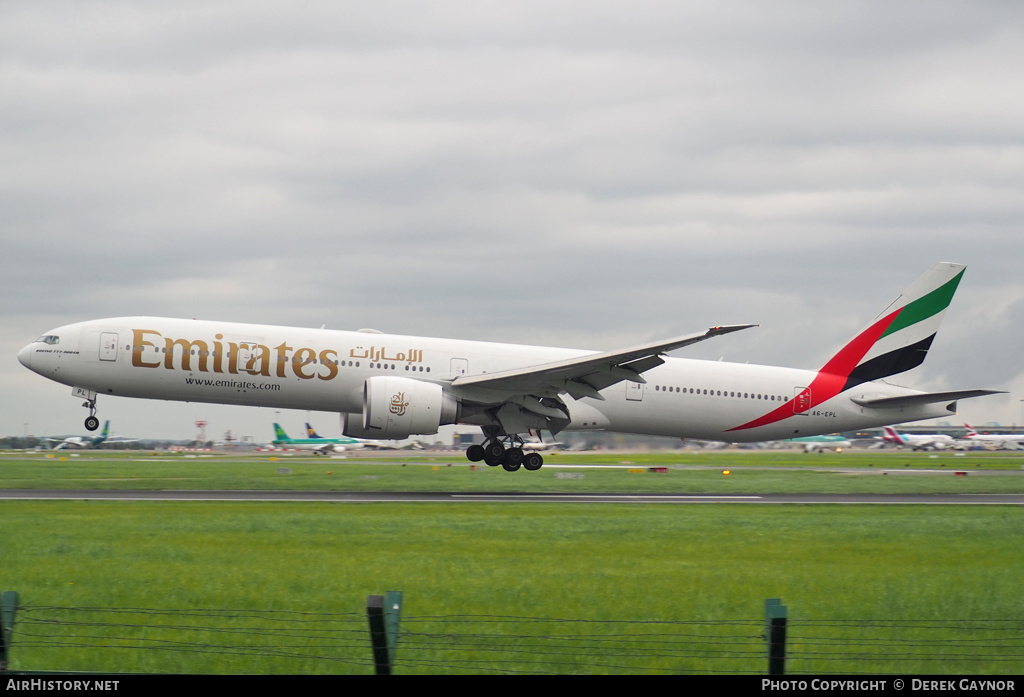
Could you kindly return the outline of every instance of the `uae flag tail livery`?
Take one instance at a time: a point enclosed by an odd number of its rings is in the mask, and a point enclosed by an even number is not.
[[[913,369],[923,362],[965,270],[962,264],[938,264],[916,282],[874,321],[829,361],[819,372],[844,377],[843,391],[862,383],[881,379]]]
[[[805,412],[861,385],[908,371],[922,364],[965,271],[965,264],[938,263],[926,272],[873,321],[844,346],[822,367],[806,389],[797,394],[794,406],[787,405],[730,430],[739,431],[775,423],[796,413]],[[893,407],[931,404],[996,393],[989,390],[969,390],[953,392],[928,393],[905,396],[851,397],[851,401],[864,407]]]

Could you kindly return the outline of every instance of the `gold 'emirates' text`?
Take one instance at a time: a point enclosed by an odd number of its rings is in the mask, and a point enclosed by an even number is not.
[[[328,348],[317,353],[313,348],[289,346],[286,341],[272,348],[256,342],[230,341],[224,342],[223,334],[216,334],[213,342],[164,337],[159,331],[146,329],[133,329],[132,363],[133,367],[175,369],[175,356],[178,355],[180,369],[187,371],[239,374],[285,377],[290,373],[301,379],[331,380],[338,375],[337,352]],[[163,361],[158,355],[147,361],[146,347],[152,347],[156,352],[161,341],[163,345]]]

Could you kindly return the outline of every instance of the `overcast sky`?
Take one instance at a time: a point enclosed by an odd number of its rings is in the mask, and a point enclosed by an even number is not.
[[[139,314],[358,329],[606,350],[728,323],[759,323],[761,327],[705,343],[678,355],[816,368],[937,260],[967,263],[967,272],[925,365],[895,381],[919,389],[993,388],[1011,394],[961,402],[961,417],[979,423],[1020,424],[1024,407],[1024,70],[1024,5],[1017,2],[469,2],[41,2],[0,4],[0,385],[0,435],[83,433],[84,410],[70,392],[18,365],[17,349],[51,328],[74,321]],[[123,435],[187,439],[204,418],[210,431],[268,439],[275,419],[294,432],[310,417],[326,436],[341,431],[334,415],[101,397],[99,415]]]

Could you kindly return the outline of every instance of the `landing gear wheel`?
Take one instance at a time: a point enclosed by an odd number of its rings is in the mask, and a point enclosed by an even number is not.
[[[489,440],[483,445],[484,455],[484,461],[490,466],[497,466],[502,464],[505,452],[504,446],[500,441],[494,440]]]
[[[97,417],[91,415],[85,419],[85,428],[90,431],[94,431],[98,429],[99,421]]]
[[[507,464],[513,465],[515,469],[509,471],[516,471],[523,463],[524,457],[524,453],[522,449],[517,447],[513,447],[505,451],[502,461],[503,466]]]
[[[469,461],[474,462],[479,462],[485,459],[486,454],[484,449],[481,445],[475,444],[468,447],[466,451],[466,456]]]
[[[495,467],[503,463],[505,451],[503,444],[497,441],[489,441],[482,446],[484,453],[483,460],[488,466]]]
[[[485,452],[485,460],[500,462],[504,454],[505,450],[504,446],[500,441],[492,440],[485,443],[483,447]]]
[[[501,464],[506,471],[513,472],[517,471],[523,465],[524,455],[522,449],[518,448],[511,448],[505,451]]]
[[[523,464],[526,470],[531,471],[539,470],[543,464],[543,458],[539,453],[533,452],[528,454],[524,457]]]

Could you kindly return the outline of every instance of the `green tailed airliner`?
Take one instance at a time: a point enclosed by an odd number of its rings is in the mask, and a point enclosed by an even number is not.
[[[272,443],[275,447],[301,449],[300,450],[312,450],[316,455],[323,455],[335,452],[342,452],[348,449],[354,449],[361,448],[363,444],[360,440],[348,437],[338,438],[326,438],[318,435],[308,422],[306,424],[307,438],[290,438],[278,423],[274,423],[275,437]]]

